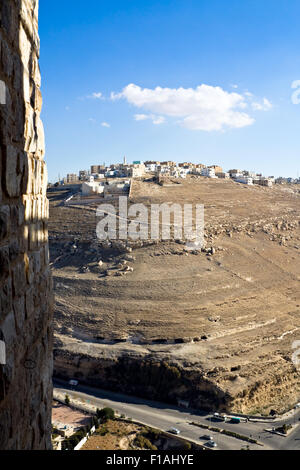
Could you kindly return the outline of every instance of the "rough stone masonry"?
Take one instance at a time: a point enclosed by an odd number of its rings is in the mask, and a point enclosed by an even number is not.
[[[0,0],[0,224],[0,403],[0,449],[51,449],[51,406],[52,390],[51,386],[52,366],[52,297],[51,278],[48,261],[48,235],[47,231],[48,203],[46,198],[47,176],[46,166],[43,160],[44,150],[44,137],[40,114],[42,102],[40,88],[38,18],[38,0]]]

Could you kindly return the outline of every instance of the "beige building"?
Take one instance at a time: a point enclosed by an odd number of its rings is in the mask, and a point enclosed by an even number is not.
[[[229,179],[230,177],[229,173],[225,172],[221,171],[223,172],[218,172],[214,174],[219,178],[224,179]]]
[[[145,165],[143,164],[131,164],[133,165],[129,165],[125,168],[126,176],[135,178],[144,176],[145,172]]]
[[[214,170],[216,175],[217,172],[218,173],[223,173],[223,168],[217,165],[212,165],[207,168],[215,169]]]
[[[101,173],[105,171],[105,166],[103,165],[93,165],[89,168],[91,169],[91,174],[96,174]]]
[[[68,183],[74,183],[78,182],[78,178],[79,179],[77,174],[67,174],[66,181]]]
[[[162,166],[167,166],[171,167],[176,166],[176,162],[172,161],[164,161],[159,164]]]

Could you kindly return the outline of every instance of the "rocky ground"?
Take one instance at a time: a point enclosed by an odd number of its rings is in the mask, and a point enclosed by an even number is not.
[[[103,424],[96,430],[95,434],[91,436],[81,450],[155,450],[188,450],[192,447],[188,442],[174,438],[149,427],[116,419],[117,420],[109,420]]]
[[[229,181],[189,178],[180,184],[171,182],[163,186],[150,182],[135,181],[131,196],[132,202],[152,203],[175,202],[205,205],[205,248],[199,251],[187,251],[184,243],[176,241],[111,243],[101,242],[96,238],[96,207],[67,207],[62,204],[68,190],[49,193],[50,205],[49,231],[51,259],[56,297],[55,316],[56,341],[55,354],[55,373],[85,380],[93,384],[175,402],[179,399],[189,400],[192,406],[240,411],[249,413],[282,411],[300,400],[299,373],[292,361],[292,343],[300,338],[300,266],[299,262],[300,244],[300,194],[297,186],[251,187]]]

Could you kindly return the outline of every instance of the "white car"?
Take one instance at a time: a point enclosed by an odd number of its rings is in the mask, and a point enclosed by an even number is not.
[[[74,379],[70,380],[69,381],[69,385],[73,386],[77,386],[78,385],[78,381],[76,380],[72,380]]]
[[[173,427],[168,430],[169,433],[176,434],[176,435],[180,434],[180,430],[179,430],[176,428]]]

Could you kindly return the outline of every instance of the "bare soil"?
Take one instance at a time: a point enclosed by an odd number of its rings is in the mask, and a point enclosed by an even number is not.
[[[55,290],[55,315],[56,345],[58,353],[57,370],[63,369],[63,350],[70,355],[80,352],[103,361],[133,355],[141,358],[151,356],[177,365],[180,370],[199,371],[208,388],[212,387],[230,397],[230,409],[247,412],[267,412],[272,408],[282,411],[299,400],[299,373],[292,361],[292,342],[300,338],[300,259],[300,194],[297,185],[268,188],[242,185],[231,181],[189,178],[180,184],[170,182],[166,187],[150,182],[135,181],[131,197],[133,202],[152,203],[173,202],[205,204],[206,252],[186,253],[184,245],[173,240],[133,245],[129,250],[116,244],[107,247],[97,241],[95,232],[97,220],[94,207],[68,207],[61,205],[64,195],[59,192],[50,194],[50,219],[49,223],[50,247]],[[184,386],[182,394],[177,386],[178,396],[188,397],[189,393]],[[199,396],[205,388],[199,386]],[[194,406],[198,403],[194,396]]]

